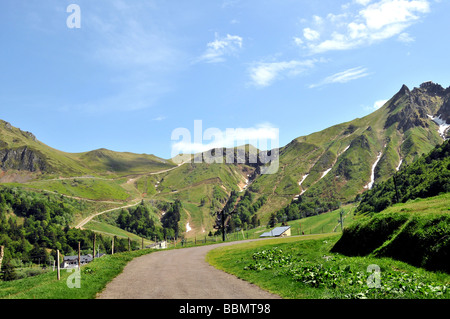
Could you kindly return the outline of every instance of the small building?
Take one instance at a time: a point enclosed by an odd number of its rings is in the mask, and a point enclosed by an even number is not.
[[[277,227],[268,232],[263,233],[260,237],[286,237],[291,236],[291,233],[290,226],[280,226],[282,227]]]
[[[157,242],[147,246],[145,248],[162,249],[166,249],[167,247],[167,242],[165,241],[161,241],[163,242]]]
[[[61,268],[74,268],[78,267],[78,255],[74,255],[76,256],[64,256],[63,261],[61,265]],[[80,260],[81,266],[85,265],[92,261],[94,259],[93,258],[92,254],[88,254],[86,255],[82,255],[80,256]],[[101,254],[97,253],[95,258],[98,258],[103,256],[106,254]]]

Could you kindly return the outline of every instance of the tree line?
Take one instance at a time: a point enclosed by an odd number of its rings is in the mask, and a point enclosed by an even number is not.
[[[120,228],[138,235],[152,240],[154,239],[161,240],[169,238],[178,238],[181,232],[179,227],[179,223],[181,216],[181,212],[183,207],[180,201],[176,200],[174,203],[161,201],[156,204],[157,209],[163,212],[163,215],[160,222],[153,210],[154,206],[145,205],[144,202],[137,206],[126,209],[122,209],[116,220],[116,225]]]
[[[78,243],[80,243],[82,254],[92,253],[94,233],[89,230],[71,229],[69,225],[73,218],[74,213],[84,208],[86,204],[76,200],[52,194],[45,194],[29,191],[19,188],[1,186],[0,191],[0,245],[5,246],[5,254],[2,268],[13,265],[34,264],[48,265],[56,259],[56,251],[59,250],[62,255],[78,255]],[[111,251],[111,238],[96,234],[96,245],[103,251]],[[128,240],[115,238],[115,252],[128,251]],[[138,243],[132,243],[132,249],[137,248]],[[15,278],[13,273],[10,278]]]

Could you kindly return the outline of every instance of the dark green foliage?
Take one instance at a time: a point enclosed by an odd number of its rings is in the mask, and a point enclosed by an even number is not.
[[[383,256],[390,257],[407,262],[413,265],[425,268],[431,270],[440,270],[450,273],[450,216],[446,215],[432,217],[426,216],[413,216],[392,239],[375,252],[375,256]]]
[[[384,182],[374,186],[372,190],[365,192],[362,196],[361,202],[356,210],[356,214],[362,214],[374,212],[379,212],[396,203],[403,203],[411,199],[432,197],[443,193],[450,192],[450,141],[447,141],[438,146],[426,156],[422,156],[410,165],[404,168],[392,177]]]
[[[76,255],[78,248],[78,242],[80,242],[83,254],[92,253],[94,232],[88,230],[72,229],[68,227],[74,212],[83,207],[84,204],[76,200],[51,194],[43,194],[26,191],[22,189],[2,187],[0,191],[0,245],[5,246],[4,266],[19,260],[18,264],[29,263],[48,265],[51,261],[56,259],[56,249],[63,255]],[[110,239],[97,234],[96,243],[103,252],[110,251],[111,247]],[[116,252],[128,250],[128,244],[126,239],[116,240],[115,248]],[[14,269],[3,278],[11,280],[15,278]],[[19,224],[17,216],[23,218],[23,222]]]
[[[348,299],[369,299],[422,298],[448,298],[450,290],[448,285],[438,285],[414,273],[407,273],[385,269],[379,270],[380,278],[378,284],[374,276],[374,272],[364,272],[356,270],[351,265],[342,265],[338,256],[330,256],[325,260],[318,262],[303,260],[291,253],[276,247],[271,249],[266,249],[255,252],[252,256],[252,262],[244,267],[244,270],[251,272],[273,272],[275,276],[285,276],[305,287],[330,289],[337,296]]]
[[[351,256],[365,256],[371,254],[380,257],[389,257],[406,262],[412,265],[425,268],[428,270],[434,270],[444,271],[450,274],[450,265],[448,262],[450,255],[450,216],[446,215],[417,215],[393,213],[388,214],[382,213],[345,228],[342,236],[332,249],[332,252],[336,252]]]
[[[136,207],[130,208],[126,210],[122,209],[116,221],[117,226],[120,228],[146,238],[153,239],[157,237],[158,240],[163,239],[163,235],[162,228],[156,224],[154,219],[150,215],[151,212],[149,208],[142,203]]]
[[[379,213],[395,203],[401,203],[418,198],[426,198],[450,191],[450,141],[446,141],[431,151],[428,155],[424,155],[389,179],[363,194],[362,199],[356,210],[356,214],[364,214],[377,213],[345,229],[341,238],[333,247],[332,251],[354,256],[358,255],[363,256],[370,254],[394,258],[426,269],[450,272],[450,266],[448,262],[450,255],[450,219],[448,215]]]
[[[173,237],[178,238],[179,236],[180,231],[179,227],[179,223],[181,216],[182,205],[180,201],[176,200],[174,203],[170,203],[170,204],[164,215],[161,220],[164,228],[164,233],[165,237]]]
[[[255,194],[248,190],[240,198],[236,192],[232,191],[224,207],[218,212],[216,212],[216,224],[215,228],[219,230],[215,234],[222,234],[222,218],[224,218],[226,222],[226,232],[231,232],[242,229],[250,229],[260,225],[260,221],[256,213],[264,204],[267,200],[267,196],[262,196],[255,200]]]
[[[408,215],[393,215],[387,216],[375,215],[374,217],[358,223],[344,229],[342,237],[334,246],[331,251],[345,254],[351,256],[364,256],[369,254],[379,247],[393,235],[408,219]]]
[[[161,240],[165,238],[178,238],[180,232],[178,223],[179,223],[181,215],[182,206],[181,201],[177,200],[173,203],[167,202],[158,202],[156,205],[158,209],[164,212],[164,214],[161,220],[162,226],[157,222],[157,218],[155,214],[153,214],[152,207],[147,205],[143,202],[138,206],[126,209],[122,209],[116,220],[116,225],[120,228],[138,235],[152,240],[156,239]]]
[[[269,224],[270,228],[275,223],[274,218],[278,222],[285,222],[293,220],[296,220],[324,213],[338,209],[341,205],[341,202],[331,195],[327,197],[322,197],[317,194],[320,190],[319,189],[315,189],[310,192],[304,195],[298,197],[298,199],[293,201],[288,205],[284,208],[272,214],[274,219],[271,217]]]
[[[235,213],[233,216],[234,225],[233,229],[237,227],[246,229],[253,228],[258,226],[258,219],[256,214],[260,207],[264,205],[267,200],[266,195],[262,196],[255,201],[254,199],[254,195],[251,191],[247,190],[241,198],[239,202],[236,207]]]

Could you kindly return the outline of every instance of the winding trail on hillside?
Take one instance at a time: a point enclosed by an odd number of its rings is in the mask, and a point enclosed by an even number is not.
[[[280,299],[280,297],[263,290],[257,286],[215,268],[205,261],[205,256],[210,250],[220,247],[256,240],[250,240],[180,249],[160,251],[136,258],[125,267],[122,273],[109,283],[103,291],[97,295],[97,299]]]
[[[96,213],[89,216],[84,219],[75,226],[75,228],[82,229],[82,227],[92,220],[94,217],[110,212],[117,210],[124,209],[136,206],[141,202],[142,198],[136,198],[132,201],[138,201],[135,203],[131,204],[106,210],[101,212]],[[175,167],[157,172],[149,173],[149,175],[155,175],[167,172],[175,169],[185,164],[185,162],[179,164]],[[129,184],[129,183],[133,183],[137,178],[132,179],[131,177],[126,183]],[[64,195],[63,196],[70,197],[72,196]],[[85,200],[81,198],[80,198],[76,198],[78,199]],[[143,174],[146,175],[148,174]],[[76,197],[71,197],[74,198]]]
[[[87,217],[80,222],[74,228],[83,229],[81,228],[95,217],[103,214],[117,210],[124,209],[136,206],[141,203],[141,200],[138,201],[138,202],[124,206],[110,209],[100,212],[94,214]]]

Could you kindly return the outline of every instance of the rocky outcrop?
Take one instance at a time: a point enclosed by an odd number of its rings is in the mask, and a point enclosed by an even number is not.
[[[429,126],[427,119],[427,113],[423,108],[419,108],[414,105],[409,104],[397,113],[390,115],[387,119],[385,123],[385,129],[396,123],[398,123],[397,129],[404,132],[413,127],[420,126],[426,128]]]
[[[419,88],[415,88],[411,91],[404,85],[395,96],[389,108],[390,114],[385,123],[385,129],[397,123],[398,123],[397,129],[404,132],[413,127],[418,127],[429,128],[429,115],[435,115],[436,112],[443,100],[449,101],[450,96],[448,96],[449,90],[444,88],[438,84],[431,82],[422,83]],[[398,112],[397,107],[402,104],[403,106]],[[449,109],[444,104],[441,108]]]
[[[0,168],[4,170],[21,170],[33,172],[42,171],[46,171],[47,165],[44,159],[38,152],[31,149],[26,146],[15,149],[4,149],[0,150]]]
[[[438,109],[437,116],[438,116],[448,124],[450,124],[450,96],[448,97],[447,97],[442,106],[439,110]]]

